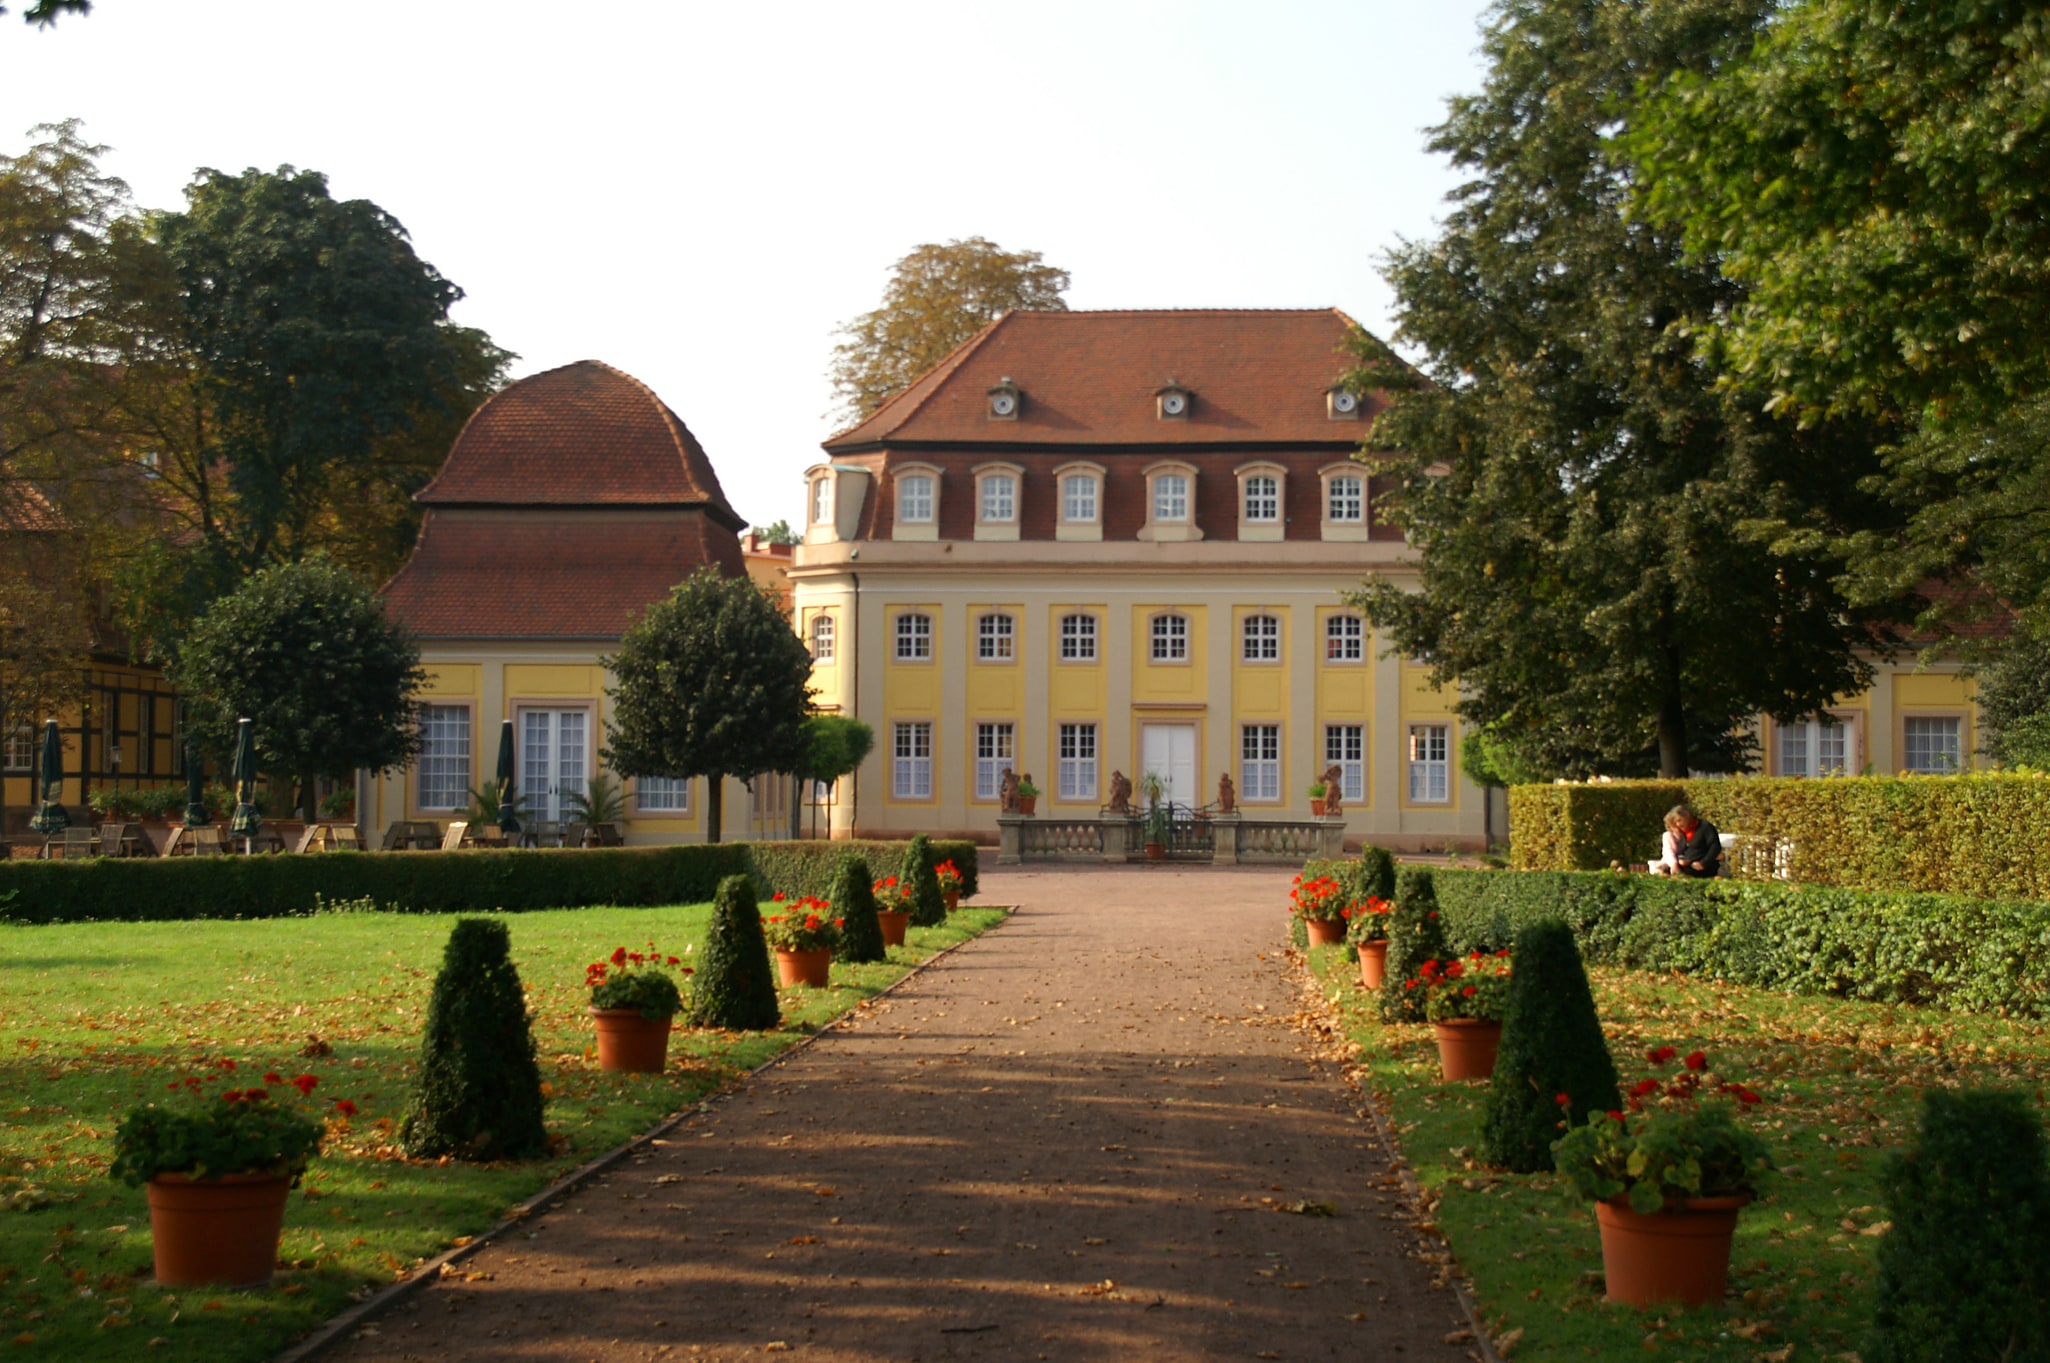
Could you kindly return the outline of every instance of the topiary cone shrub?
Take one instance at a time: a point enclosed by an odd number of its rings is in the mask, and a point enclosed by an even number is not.
[[[1524,928],[1513,941],[1513,971],[1495,1071],[1486,1097],[1479,1150],[1484,1162],[1527,1174],[1554,1169],[1552,1146],[1569,1128],[1584,1125],[1589,1112],[1617,1110],[1622,1106],[1616,1068],[1607,1045],[1572,931],[1562,919],[1543,919]]]
[[[888,957],[872,887],[873,879],[865,860],[850,853],[841,860],[832,885],[829,900],[835,915],[841,919],[841,937],[837,955],[843,960],[854,963],[882,962]]]
[[[771,1029],[781,1022],[775,980],[754,885],[748,876],[738,875],[722,879],[715,894],[714,912],[683,1016],[686,1025],[734,1031]]]
[[[1378,994],[1383,1021],[1415,1022],[1424,1020],[1424,991],[1406,987],[1417,976],[1424,960],[1445,960],[1451,953],[1439,914],[1432,873],[1427,868],[1405,868],[1399,876],[1394,909],[1389,916],[1386,967],[1387,982]]]
[[[414,1095],[399,1134],[408,1153],[416,1157],[452,1157],[479,1161],[537,1157],[548,1152],[540,1078],[522,985],[510,955],[510,931],[502,920],[460,918],[451,932],[429,1001]]]
[[[1397,889],[1397,869],[1393,855],[1388,849],[1370,844],[1362,847],[1355,871],[1354,888],[1359,898],[1375,897],[1387,900],[1395,899]]]
[[[2017,1091],[1929,1089],[1924,1095],[1923,1127],[1914,1147],[1889,1159],[1882,1179],[1893,1228],[1878,1244],[1878,1296],[1871,1339],[1862,1356],[1873,1363],[1923,1363],[1928,1360],[2042,1360],[2050,1357],[2050,1169],[2040,1111]]]
[[[910,925],[928,927],[944,924],[946,917],[944,897],[935,872],[928,838],[922,833],[912,839],[904,855],[899,874],[900,882],[909,889],[911,908]]]

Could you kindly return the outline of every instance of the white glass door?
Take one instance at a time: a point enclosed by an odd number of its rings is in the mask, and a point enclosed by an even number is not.
[[[1163,799],[1169,802],[1192,806],[1197,804],[1196,753],[1196,730],[1193,724],[1146,724],[1141,729],[1141,775],[1157,775],[1163,783]]]
[[[548,709],[524,708],[519,711],[520,751],[519,755],[520,789],[528,819],[559,821],[570,818],[569,796],[583,794],[586,788],[589,713],[584,709]]]

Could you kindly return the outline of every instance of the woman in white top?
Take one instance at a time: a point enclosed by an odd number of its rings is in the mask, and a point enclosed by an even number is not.
[[[1673,876],[1679,874],[1678,850],[1681,839],[1678,816],[1670,811],[1664,818],[1664,830],[1662,836],[1662,855],[1660,859],[1650,864],[1648,869],[1652,874]]]

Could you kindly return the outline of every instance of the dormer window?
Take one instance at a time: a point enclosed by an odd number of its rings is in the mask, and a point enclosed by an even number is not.
[[[1164,461],[1145,468],[1148,519],[1137,534],[1141,541],[1193,541],[1205,538],[1196,521],[1196,470],[1190,465],[1177,461]]]
[[[834,491],[833,480],[830,475],[823,475],[815,479],[812,488],[812,523],[816,525],[829,525],[833,522],[834,504]]]
[[[1164,420],[1183,420],[1187,418],[1193,405],[1193,394],[1171,378],[1167,384],[1155,391],[1157,418]]]
[[[1087,462],[1063,464],[1053,470],[1058,512],[1055,528],[1055,539],[1065,541],[1097,541],[1102,539],[1102,510],[1106,471],[1101,465]]]
[[[1009,463],[979,466],[974,471],[976,490],[976,511],[975,538],[979,540],[1018,540],[1022,491],[1022,469]]]
[[[1243,465],[1235,471],[1239,490],[1239,521],[1236,534],[1241,541],[1279,541],[1285,537],[1285,503],[1286,469],[1274,462]]]
[[[891,530],[892,538],[901,541],[936,541],[941,478],[939,468],[926,464],[899,465],[892,473],[895,513]]]
[[[997,385],[988,390],[988,413],[991,420],[1016,420],[1022,406],[1022,393],[1009,377],[1003,377]]]
[[[934,515],[933,478],[929,475],[913,474],[898,479],[898,519],[907,523],[919,524],[930,523]]]
[[[981,519],[987,522],[1002,523],[1015,520],[1017,507],[1017,481],[1014,476],[1004,473],[992,473],[982,478],[981,493]]]
[[[1186,523],[1189,518],[1190,481],[1188,475],[1177,472],[1166,472],[1155,476],[1153,494],[1153,520],[1162,523]]]
[[[1321,538],[1327,541],[1347,541],[1364,542],[1370,538],[1367,472],[1359,463],[1348,461],[1327,466],[1319,471],[1322,485]]]
[[[1358,395],[1342,385],[1333,385],[1326,393],[1328,418],[1334,420],[1358,420],[1361,406]]]

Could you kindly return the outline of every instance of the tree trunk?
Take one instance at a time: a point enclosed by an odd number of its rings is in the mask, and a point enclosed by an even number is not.
[[[1661,779],[1686,779],[1689,773],[1687,762],[1688,743],[1685,716],[1678,694],[1669,694],[1662,703],[1658,721],[1658,736]]]
[[[723,775],[715,774],[707,778],[706,820],[707,842],[720,843],[723,800]]]
[[[315,820],[318,806],[317,789],[317,778],[309,773],[299,777],[297,787],[298,817],[309,824]]]
[[[803,835],[802,819],[803,797],[809,783],[804,777],[793,773],[789,777],[791,784],[789,793],[790,809],[790,836],[793,841],[800,840]]]

